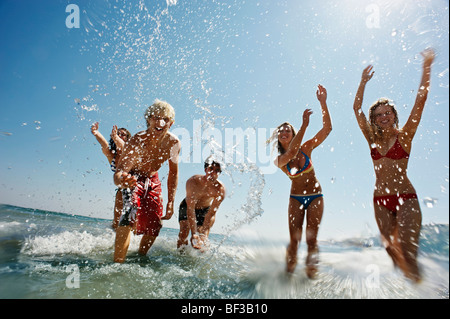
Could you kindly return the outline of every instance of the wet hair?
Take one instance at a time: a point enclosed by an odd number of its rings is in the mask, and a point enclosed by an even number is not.
[[[283,147],[279,141],[278,137],[280,128],[284,126],[289,126],[291,129],[293,133],[293,137],[295,137],[296,133],[296,132],[293,126],[288,122],[284,122],[275,129],[271,136],[266,142],[267,145],[273,142],[273,148],[277,147],[278,152],[280,155],[285,153],[286,151]]]
[[[113,139],[111,138],[110,137],[109,143],[109,147],[111,151],[115,154],[116,154],[117,147]],[[118,131],[120,131],[121,130],[126,132],[127,140],[128,141],[131,137],[131,133],[125,128],[119,128]]]
[[[221,165],[219,161],[214,160],[211,156],[207,158],[204,163],[204,169],[206,169],[211,166],[215,166],[219,167],[220,171],[222,171]]]
[[[174,121],[175,117],[175,111],[173,107],[168,103],[166,101],[162,101],[158,99],[156,99],[152,105],[148,107],[144,114],[144,117],[146,121],[148,127],[148,122],[147,120],[157,113],[161,113],[169,118],[173,121]]]
[[[383,134],[381,128],[376,124],[375,111],[379,106],[386,105],[390,106],[394,115],[395,119],[394,120],[395,128],[398,129],[399,127],[399,123],[398,114],[395,105],[392,100],[391,100],[387,98],[381,98],[374,102],[369,109],[369,122],[374,139],[377,141],[381,140],[383,138]]]

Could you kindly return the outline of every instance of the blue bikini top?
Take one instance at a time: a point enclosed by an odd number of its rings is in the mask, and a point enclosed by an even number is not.
[[[305,173],[310,172],[313,168],[312,163],[309,157],[302,151],[301,153],[304,155],[306,160],[304,166],[299,170],[292,174],[291,170],[292,170],[289,165],[289,162],[286,166],[288,173],[287,175],[291,178],[295,178]]]

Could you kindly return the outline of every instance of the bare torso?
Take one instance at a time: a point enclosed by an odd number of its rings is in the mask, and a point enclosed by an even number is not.
[[[219,180],[207,182],[206,183],[203,175],[194,175],[188,180],[186,184],[187,194],[195,203],[195,209],[202,209],[208,207],[210,207],[215,199],[221,200],[223,195],[223,185]]]
[[[415,190],[407,176],[407,171],[409,159],[410,158],[394,159],[383,157],[373,161],[376,179],[374,192],[374,196],[390,195],[408,193],[415,193]],[[393,146],[397,139],[397,135],[394,135],[378,143],[374,143],[370,146],[372,147],[376,145],[377,150],[382,156],[386,155]],[[405,152],[409,154],[411,150],[411,140],[404,136],[404,133],[400,132],[398,134],[398,140]]]
[[[156,143],[146,131],[144,131],[135,135],[129,142],[131,150],[125,157],[120,159],[125,161],[124,169],[134,175],[138,175],[151,176],[157,172],[161,168],[162,164],[171,158],[175,153],[175,147],[179,140],[169,132],[162,139],[160,143]],[[124,160],[126,156],[130,157],[128,161]]]

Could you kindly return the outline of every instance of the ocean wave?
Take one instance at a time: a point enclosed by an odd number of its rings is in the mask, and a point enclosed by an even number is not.
[[[45,236],[38,236],[26,238],[21,252],[28,255],[49,255],[68,254],[89,255],[95,252],[96,253],[111,250],[114,244],[115,232],[105,230],[104,235],[95,235],[86,231],[67,231],[57,234]]]
[[[0,222],[0,235],[3,236],[4,236],[10,233],[14,233],[18,231],[16,230],[23,225],[22,224],[18,222],[14,221],[10,222]]]
[[[408,282],[399,271],[395,270],[389,257],[376,237],[354,238],[320,243],[319,272],[317,280],[309,280],[305,273],[306,244],[300,245],[298,264],[293,275],[288,276],[285,271],[285,254],[287,242],[280,240],[270,240],[244,234],[223,235],[211,234],[209,250],[201,252],[189,246],[182,250],[176,249],[178,229],[164,228],[146,256],[139,256],[138,251],[141,236],[132,235],[126,262],[120,265],[113,262],[115,234],[108,221],[81,219],[74,216],[64,216],[17,210],[0,216],[0,252],[2,281],[16,287],[14,291],[0,291],[0,297],[37,298],[134,298],[197,299],[201,298],[238,299],[343,298],[448,298],[448,225],[425,225],[422,230],[421,252],[418,259],[424,275],[423,284],[415,286]],[[80,289],[67,289],[65,282],[73,268],[80,273]]]

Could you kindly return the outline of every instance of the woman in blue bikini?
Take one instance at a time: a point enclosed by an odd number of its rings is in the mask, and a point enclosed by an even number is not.
[[[290,123],[282,123],[275,132],[278,134],[277,138],[279,155],[274,163],[292,180],[288,211],[289,217],[290,242],[287,248],[286,256],[287,270],[288,273],[293,273],[297,263],[297,253],[302,234],[302,230],[303,222],[306,215],[306,240],[308,248],[308,252],[306,260],[306,272],[309,278],[314,278],[317,272],[318,256],[317,234],[322,217],[324,206],[322,190],[319,182],[317,179],[311,160],[311,154],[313,150],[323,142],[332,130],[332,125],[326,102],[327,96],[327,90],[321,85],[319,85],[316,94],[321,106],[323,126],[314,137],[302,144],[302,139],[309,122],[309,118],[312,113],[310,109],[305,110],[303,116],[303,122],[298,134],[296,134],[294,129]]]

